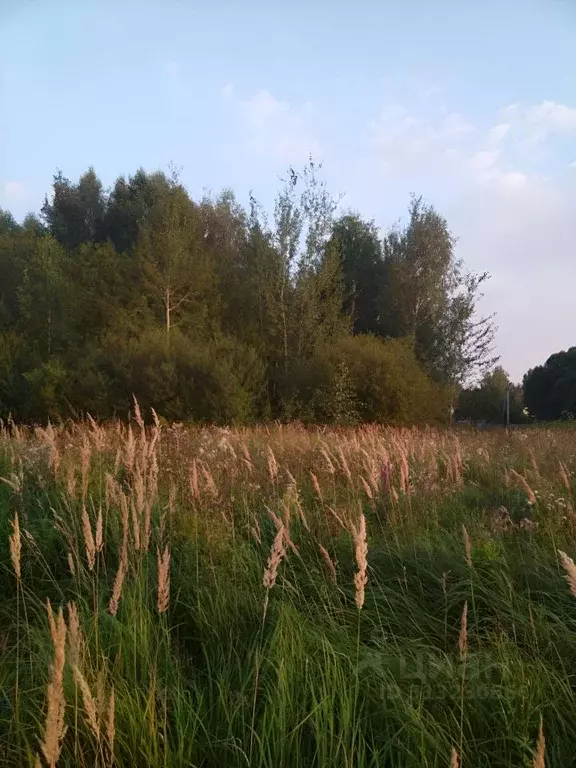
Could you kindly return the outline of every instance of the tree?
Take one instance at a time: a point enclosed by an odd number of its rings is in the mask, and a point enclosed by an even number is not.
[[[354,392],[355,411],[362,421],[396,424],[406,423],[410,424],[442,421],[446,421],[449,413],[449,390],[431,381],[417,361],[410,340],[394,339],[382,340],[372,336],[355,336],[342,339],[327,350],[327,355],[331,363],[333,394],[337,394],[342,362],[345,367],[347,379]]]
[[[477,386],[465,389],[460,392],[455,416],[457,420],[485,421],[494,424],[504,424],[506,419],[506,401],[508,392],[510,409],[510,423],[522,423],[526,421],[521,386],[512,384],[506,371],[499,366],[485,374]]]
[[[535,367],[527,372],[523,379],[524,397],[529,413],[537,419],[544,420],[570,419],[576,417],[576,346],[567,350],[556,353],[549,357],[544,365]]]
[[[92,167],[80,177],[78,184],[73,184],[59,171],[54,177],[52,202],[46,197],[41,212],[51,235],[67,250],[72,250],[82,243],[95,242],[104,239],[104,218],[106,207],[106,201],[101,184]]]
[[[74,325],[74,293],[67,274],[67,254],[53,237],[45,237],[38,240],[26,263],[18,293],[20,319],[19,328],[26,338],[28,348],[33,356],[39,363],[64,352],[70,341],[70,330]]]
[[[146,223],[157,202],[169,192],[170,186],[170,181],[163,172],[147,174],[142,168],[127,180],[122,175],[117,179],[108,198],[104,222],[104,230],[106,237],[110,239],[118,253],[124,253],[133,249],[136,245],[142,228]]]
[[[379,295],[383,277],[383,262],[382,247],[376,227],[373,222],[364,222],[358,214],[349,213],[339,218],[332,227],[332,241],[340,256],[344,288],[344,311],[351,316],[353,323],[353,333],[358,334],[380,334]]]
[[[395,229],[384,239],[384,275],[381,301],[382,334],[394,337],[412,337],[417,357],[435,379],[458,384],[497,362],[492,355],[492,344],[495,332],[492,317],[474,319],[481,284],[487,279],[488,274],[476,275],[465,273],[462,265],[454,256],[455,240],[443,218],[420,198],[413,197],[409,209],[409,222],[404,230]]]
[[[181,185],[174,178],[168,188],[156,200],[140,232],[137,251],[143,273],[143,286],[156,319],[163,324],[168,344],[172,329],[177,326],[186,331],[205,338],[214,334],[218,324],[219,299],[216,291],[213,266],[203,247],[203,239],[198,211]]]

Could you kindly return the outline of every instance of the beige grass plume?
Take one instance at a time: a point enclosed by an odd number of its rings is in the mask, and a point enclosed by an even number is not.
[[[569,493],[571,490],[571,485],[569,476],[566,468],[562,461],[559,461],[559,471],[560,477],[565,488]]]
[[[371,501],[373,498],[373,494],[372,490],[370,486],[366,480],[363,475],[360,475],[360,480],[366,494]]]
[[[268,468],[270,478],[273,482],[277,479],[278,471],[278,466],[276,458],[272,449],[269,444],[267,448]]]
[[[340,445],[338,449],[339,461],[341,468],[347,479],[349,483],[352,483],[352,475],[347,461],[341,445]]]
[[[533,768],[545,768],[545,739],[543,727],[543,721],[541,716],[540,720],[538,738],[536,753],[533,762]]]
[[[48,617],[53,646],[53,660],[50,672],[50,679],[47,690],[47,707],[43,739],[41,743],[41,750],[49,768],[54,768],[60,756],[62,743],[66,730],[64,722],[65,707],[66,705],[63,686],[63,677],[65,661],[66,626],[61,607],[55,621],[49,600],[47,604]]]
[[[91,730],[98,741],[100,740],[100,729],[97,710],[96,703],[89,686],[85,678],[77,664],[73,664],[72,669],[74,679],[81,692],[83,701],[86,720]]]
[[[279,567],[286,553],[287,535],[285,525],[280,523],[270,551],[266,567],[263,578],[263,585],[268,591],[275,585]]]
[[[72,665],[79,665],[82,661],[85,645],[81,627],[80,619],[77,607],[73,601],[68,604],[68,634],[69,660]]]
[[[471,569],[473,565],[471,554],[471,543],[469,535],[466,528],[464,524],[462,526],[463,539],[464,539],[465,556],[467,564]]]
[[[113,587],[113,592],[110,600],[108,609],[111,615],[116,615],[122,591],[124,580],[128,565],[128,532],[129,526],[127,505],[123,493],[121,499],[125,502],[121,504],[123,533],[122,543],[119,563]]]
[[[509,468],[508,473],[517,480],[519,484],[525,492],[527,496],[530,505],[535,505],[537,502],[537,500],[534,492],[525,478],[520,474],[513,469]]]
[[[367,554],[368,550],[366,538],[366,522],[363,512],[360,516],[358,527],[351,523],[350,524],[355,547],[355,557],[357,568],[354,578],[355,590],[355,600],[358,610],[362,609],[365,599],[365,587],[367,583]]]
[[[108,749],[112,755],[114,751],[115,729],[115,692],[113,687],[109,695],[106,725],[106,736],[108,743]]]
[[[198,471],[196,459],[193,459],[190,467],[189,478],[189,483],[191,492],[194,499],[199,499],[200,495],[198,481]]]
[[[337,583],[337,577],[335,565],[328,552],[323,545],[320,545],[320,551],[328,570],[330,574],[331,579],[334,585],[338,584]]]
[[[452,748],[451,757],[450,768],[460,768],[460,763],[459,756],[457,751],[454,747]]]
[[[400,486],[403,493],[406,494],[409,492],[409,468],[408,461],[406,453],[403,450],[401,455],[400,476]]]
[[[21,536],[18,513],[16,511],[12,524],[13,532],[9,537],[9,542],[11,559],[15,574],[19,582],[21,579]]]
[[[96,522],[95,537],[95,544],[96,552],[101,552],[103,545],[103,518],[102,507],[100,506]]]
[[[317,476],[310,470],[310,474],[314,491],[321,502],[323,502],[323,496],[322,492]]]
[[[461,619],[461,625],[458,644],[461,659],[466,659],[468,648],[467,616],[468,614],[468,602],[466,601],[463,608]]]
[[[169,606],[170,596],[170,565],[171,553],[166,545],[161,555],[159,548],[157,553],[158,573],[158,586],[157,607],[158,613],[162,613],[166,612]]]
[[[89,570],[92,571],[95,563],[96,547],[92,531],[90,519],[85,504],[82,505],[82,524],[85,547]]]
[[[565,572],[565,577],[573,596],[576,597],[576,565],[572,559],[564,552],[558,549],[558,554],[560,555],[561,563]]]

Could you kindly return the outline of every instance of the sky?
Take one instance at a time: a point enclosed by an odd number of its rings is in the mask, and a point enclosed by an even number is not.
[[[457,240],[456,253],[470,270],[491,273],[480,307],[483,314],[497,313],[496,351],[514,381],[555,352],[576,344],[576,0],[434,0],[340,0],[280,3],[275,0],[187,0],[0,0],[0,204],[21,220],[28,211],[38,211],[57,168],[74,181],[92,164],[106,187],[139,168],[167,170],[173,163],[193,197],[231,187],[243,203],[251,191],[269,208],[284,171],[315,157],[332,192],[343,195],[342,206],[356,210],[386,230],[405,217],[410,194],[423,195],[446,219]]]

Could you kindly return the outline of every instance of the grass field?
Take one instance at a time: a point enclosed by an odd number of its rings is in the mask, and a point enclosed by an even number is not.
[[[302,766],[473,767],[576,766],[576,569],[566,556],[576,556],[576,431],[533,427],[521,432],[377,428],[309,430],[295,426],[230,430],[142,424],[138,411],[132,425],[87,423],[47,429],[2,429],[0,442],[0,764],[8,766],[166,766],[296,768]]]

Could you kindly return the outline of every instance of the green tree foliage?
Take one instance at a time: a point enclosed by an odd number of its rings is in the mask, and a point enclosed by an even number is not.
[[[40,421],[90,413],[98,417],[125,416],[134,396],[169,419],[222,423],[277,419],[348,424],[374,420],[395,423],[415,423],[448,419],[450,386],[485,359],[492,332],[490,321],[476,322],[474,312],[482,277],[468,276],[453,257],[453,240],[442,217],[418,199],[411,204],[409,225],[381,240],[374,224],[353,213],[337,216],[339,201],[330,194],[321,176],[321,167],[311,160],[302,170],[290,169],[280,188],[270,220],[253,196],[246,211],[229,190],[194,202],[175,174],[138,172],[117,179],[107,192],[92,168],[75,183],[57,173],[39,219],[31,214],[19,225],[7,211],[0,211],[0,415]]]
[[[535,367],[526,373],[523,383],[525,400],[529,413],[537,419],[546,420],[571,419],[576,418],[576,346],[550,356],[544,365]]]
[[[492,354],[492,344],[495,333],[491,317],[475,320],[475,310],[480,287],[488,275],[475,275],[464,272],[462,264],[454,257],[455,239],[449,230],[445,219],[421,199],[413,197],[409,207],[409,222],[405,228],[392,231],[384,240],[384,277],[381,301],[382,334],[397,337],[413,337],[416,355],[430,375],[438,380],[460,383],[473,372],[491,367],[496,361]]]
[[[384,263],[381,242],[374,222],[364,222],[358,214],[346,214],[335,222],[332,232],[333,243],[340,256],[344,286],[344,309],[352,317],[354,334],[379,334],[381,330],[379,311],[379,292],[382,288]]]
[[[96,175],[94,169],[90,168],[86,173],[81,176],[78,184],[73,184],[60,172],[54,177],[52,201],[45,199],[42,211],[47,227],[55,239],[67,250],[72,250],[82,243],[99,241],[104,238],[104,218],[106,202],[101,182]]]
[[[356,411],[361,421],[411,424],[446,420],[449,412],[449,389],[435,383],[424,372],[417,359],[409,339],[395,339],[381,340],[371,336],[346,337],[328,350],[328,357],[331,363],[330,370],[338,372],[338,362],[344,361],[353,392]],[[334,385],[339,380],[332,373],[333,391],[338,392]]]
[[[498,366],[492,371],[485,374],[481,380],[478,386],[465,389],[460,392],[455,417],[459,420],[469,420],[475,422],[486,422],[494,424],[503,424],[506,420],[506,403],[507,393],[509,393],[510,423],[524,423],[527,419],[524,413],[522,386],[512,384],[507,374],[502,367]]]

